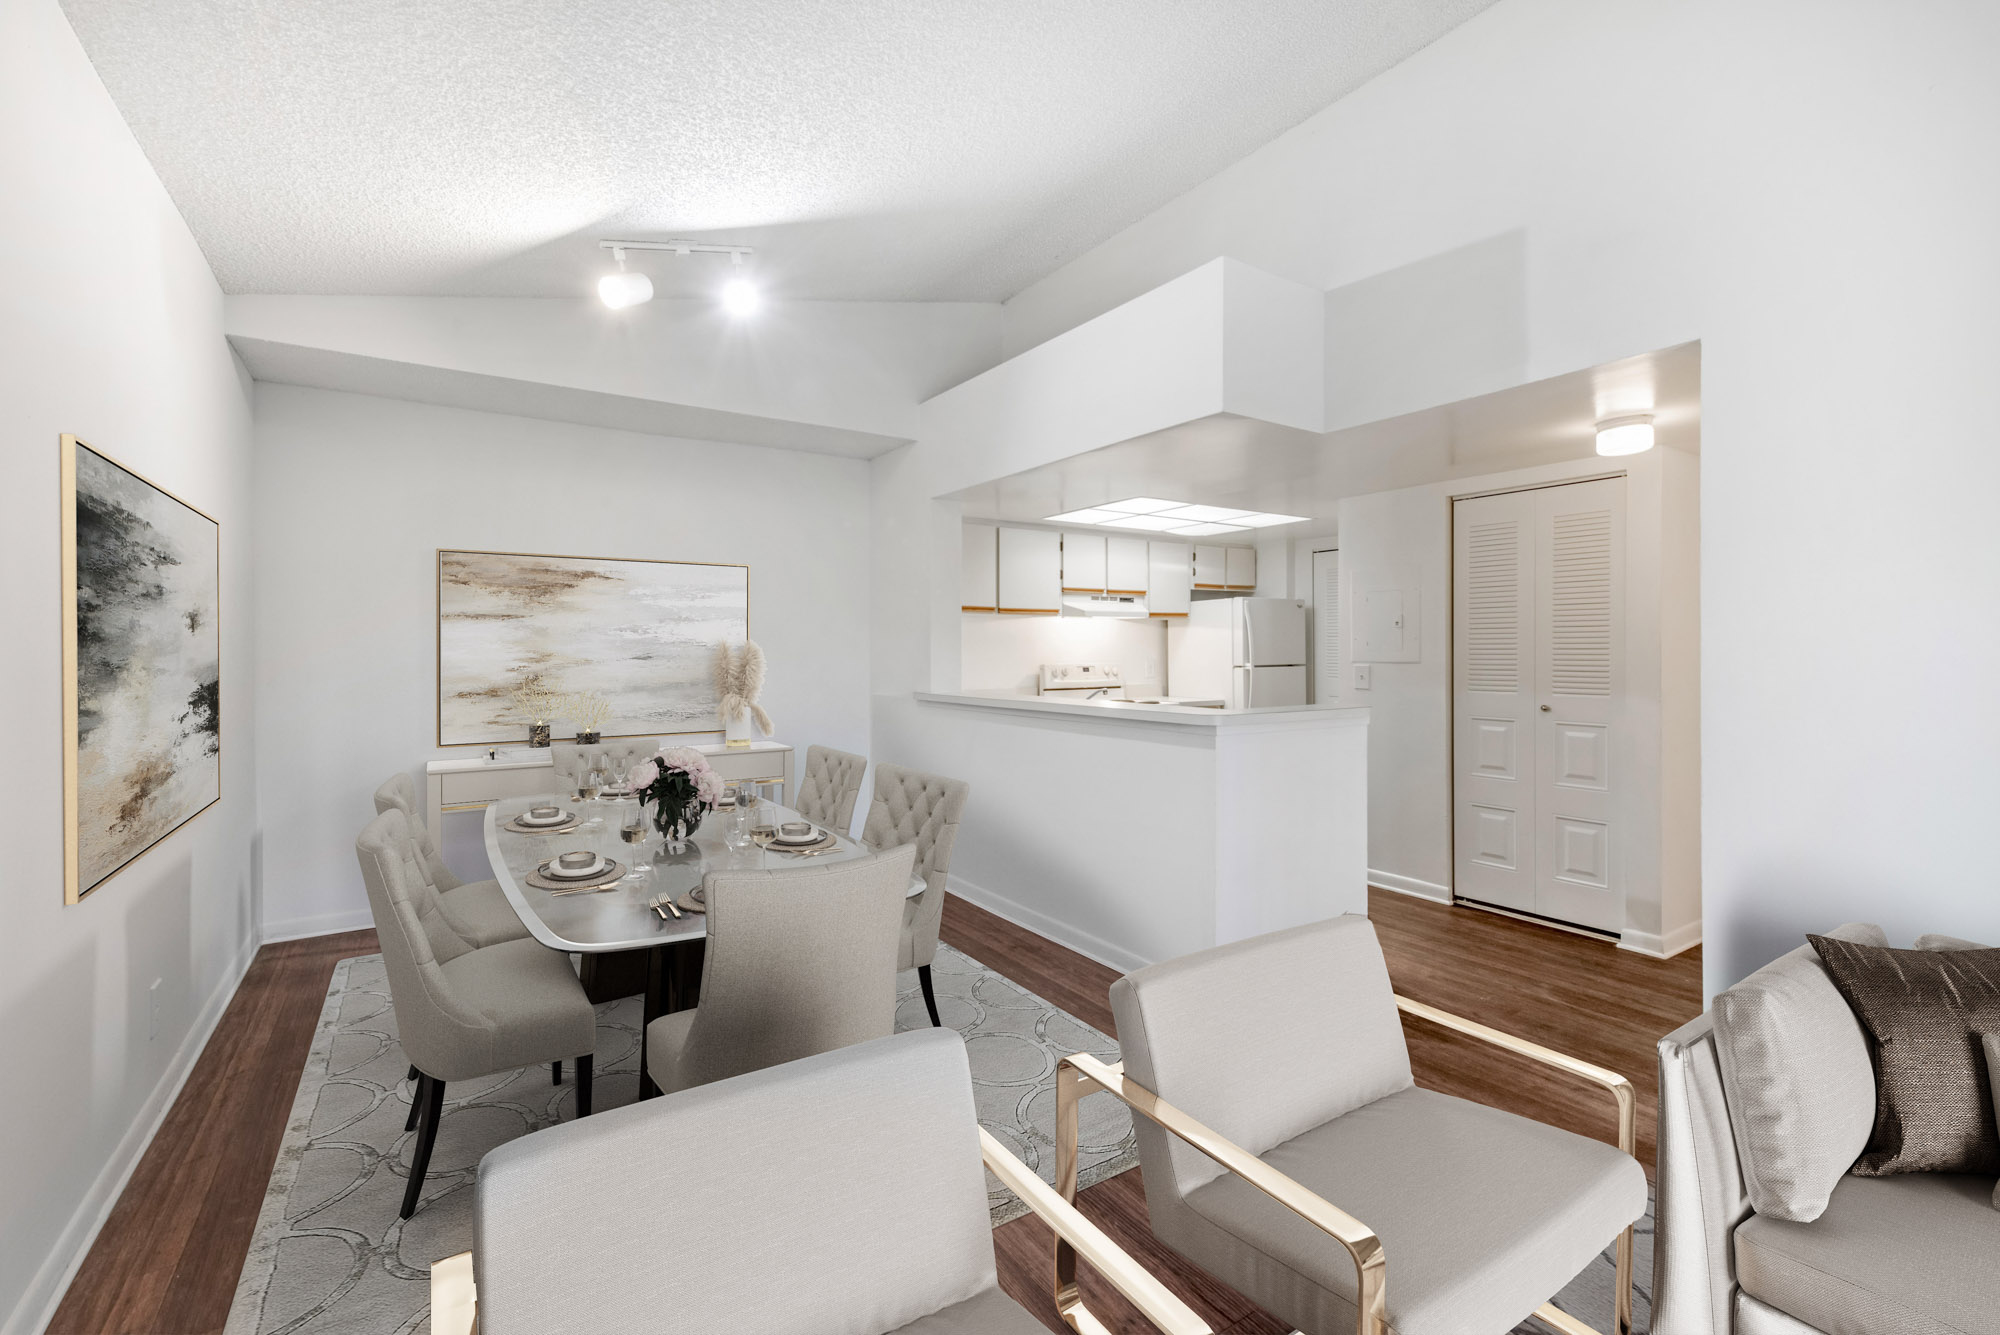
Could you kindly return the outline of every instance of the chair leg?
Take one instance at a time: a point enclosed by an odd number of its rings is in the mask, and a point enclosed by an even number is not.
[[[425,1093],[425,1077],[418,1073],[417,1082],[412,1091],[411,1102],[404,1129],[406,1133],[416,1127],[419,1118]]]
[[[562,1073],[563,1063],[560,1059],[551,1063],[551,1085],[559,1086],[562,1081]]]
[[[931,965],[919,965],[917,970],[924,999],[933,1027],[942,1027],[934,992]]]
[[[406,1079],[414,1081],[419,1079],[420,1073],[417,1067],[412,1063],[408,1069]]]
[[[400,1214],[406,1221],[413,1215],[423,1187],[441,1115],[445,1082],[425,1075],[421,1082],[419,1096],[422,1101],[422,1117]]]
[[[590,1116],[592,1110],[592,1085],[594,1061],[593,1054],[583,1054],[575,1059],[576,1075],[576,1094],[577,1114],[578,1118]]]

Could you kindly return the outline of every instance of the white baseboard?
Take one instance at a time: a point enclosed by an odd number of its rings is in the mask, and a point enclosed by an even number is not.
[[[1670,958],[1702,943],[1702,923],[1697,920],[1662,935],[1644,932],[1628,928],[1621,933],[1618,944],[1619,948],[1658,958]]]
[[[209,997],[181,1045],[48,1254],[15,1309],[0,1326],[0,1335],[28,1335],[45,1329],[130,1178],[178,1096],[263,942],[253,935]]]
[[[295,918],[265,924],[261,937],[262,943],[280,942],[370,928],[374,926],[372,912],[366,908],[335,913]]]
[[[1089,933],[979,887],[956,875],[949,875],[947,881],[950,892],[1004,919],[1123,973],[1128,973],[1153,963]]]
[[[1370,869],[1367,873],[1368,883],[1372,886],[1402,894],[1446,904],[1453,904],[1453,896],[1449,887],[1413,878]]]

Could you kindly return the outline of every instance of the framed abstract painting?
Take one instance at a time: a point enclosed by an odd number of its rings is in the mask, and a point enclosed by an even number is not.
[[[438,550],[438,745],[525,743],[530,720],[518,717],[515,692],[526,684],[559,698],[591,693],[608,704],[605,737],[723,730],[713,670],[716,644],[739,645],[748,638],[749,570],[746,565]]]
[[[221,778],[219,591],[219,526],[214,519],[73,436],[62,437],[61,480],[65,845],[65,899],[75,904],[219,799]]]

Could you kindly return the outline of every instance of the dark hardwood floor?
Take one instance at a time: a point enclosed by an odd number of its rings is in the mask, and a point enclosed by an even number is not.
[[[372,930],[271,945],[261,951],[48,1326],[49,1335],[204,1335],[222,1330],[335,961],[378,948]],[[1652,1041],[1699,1011],[1699,950],[1662,962],[1531,924],[1374,891],[1370,902],[1396,987],[1410,996],[1619,1070],[1639,1087],[1641,1159],[1651,1174],[1655,1093]],[[1419,1083],[1612,1139],[1609,1101],[1468,1042],[1408,1024],[1412,1061]],[[954,897],[944,912],[943,939],[1095,1026],[1114,1033],[1106,992],[1117,973]],[[1225,1335],[1280,1335],[1288,1328],[1157,1246],[1147,1226],[1141,1174],[1135,1169],[1081,1193],[1081,1208]],[[1030,1215],[994,1231],[1001,1284],[1054,1331],[1064,1330],[1048,1294],[1051,1234]],[[1134,1310],[1086,1270],[1085,1297],[1115,1333],[1152,1330]]]

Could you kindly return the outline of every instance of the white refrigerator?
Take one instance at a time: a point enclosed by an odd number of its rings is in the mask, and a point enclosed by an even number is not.
[[[1236,597],[1194,601],[1185,620],[1169,625],[1167,696],[1181,701],[1219,699],[1234,709],[1307,704],[1306,605],[1302,600],[1262,597]]]

